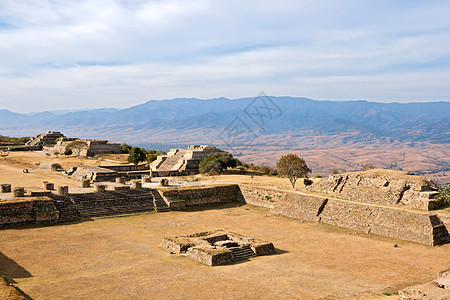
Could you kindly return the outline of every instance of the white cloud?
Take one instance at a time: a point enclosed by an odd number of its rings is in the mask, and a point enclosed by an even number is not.
[[[176,97],[235,97],[256,95],[262,90],[269,94],[294,95],[325,99],[360,99],[414,101],[449,100],[450,90],[450,21],[445,14],[450,8],[447,1],[412,1],[405,4],[386,0],[367,2],[353,0],[331,1],[229,1],[209,0],[186,1],[174,0],[149,1],[139,0],[23,1],[8,0],[0,4],[0,57],[5,58],[0,61],[0,107],[22,112],[53,108],[80,107],[129,106],[150,99],[160,99]]]

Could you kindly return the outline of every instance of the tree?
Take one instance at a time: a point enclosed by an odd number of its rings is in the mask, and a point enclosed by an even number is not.
[[[215,174],[219,174],[222,170],[221,165],[219,162],[210,160],[212,161],[209,161],[205,164],[202,167],[202,173]]]
[[[295,187],[295,184],[298,178],[306,177],[312,171],[307,166],[306,162],[295,154],[288,154],[286,155],[282,155],[280,159],[277,163],[278,174],[288,178],[292,186]]]
[[[138,147],[133,147],[129,152],[128,158],[128,162],[131,163],[133,163],[137,165],[138,163],[146,160],[146,156],[142,149]]]
[[[148,153],[146,157],[147,162],[150,163],[156,160],[158,155],[160,154],[156,152],[157,153]]]
[[[236,167],[237,163],[237,161],[230,153],[226,152],[222,152],[218,153],[215,153],[207,156],[200,162],[199,167],[199,171],[202,173],[207,173],[209,168],[214,165],[209,165],[207,164],[211,161],[217,162],[220,166],[218,170],[217,169],[218,173],[220,173],[230,167],[232,168]],[[213,167],[217,167],[216,163]]]
[[[447,184],[439,190],[439,195],[438,193],[437,199],[441,200],[444,204],[445,205],[450,205],[450,184]]]
[[[129,145],[125,143],[124,142],[121,146],[121,152],[127,154],[132,150],[132,146]]]
[[[70,150],[78,157],[80,157],[82,151],[88,147],[87,143],[83,141],[79,140],[77,140],[72,142],[67,145],[65,150],[67,151]]]

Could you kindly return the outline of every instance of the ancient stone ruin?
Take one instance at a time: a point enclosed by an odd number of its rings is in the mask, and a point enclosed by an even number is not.
[[[75,141],[80,141],[85,143],[86,147],[83,148],[80,153],[81,156],[92,156],[104,154],[121,154],[121,148],[119,143],[112,143],[105,140],[84,139],[70,138],[61,138],[57,143],[50,146],[44,146],[43,149],[44,151],[54,153],[64,153],[67,146],[71,143]]]
[[[444,204],[435,199],[438,194],[438,188],[431,182],[425,178],[398,171],[375,169],[367,171],[331,175],[307,188],[311,191],[333,193],[346,199],[377,204],[388,205],[406,205],[416,209],[429,210],[436,209]]]
[[[172,149],[165,155],[158,156],[156,160],[151,163],[150,167],[152,172],[152,176],[162,176],[185,175],[197,174],[200,162],[207,156],[216,153],[224,152],[218,148],[212,146],[198,145],[192,145],[185,149]]]
[[[39,134],[31,138],[25,145],[27,146],[34,147],[37,149],[42,149],[44,146],[55,145],[57,139],[64,136],[61,132],[57,131],[47,131],[49,132]]]
[[[432,281],[425,284],[421,284],[408,287],[400,291],[398,299],[403,300],[421,299],[425,300],[442,299],[450,299],[450,270],[446,270],[439,273],[438,278]]]
[[[237,261],[244,260],[257,256],[271,254],[276,251],[272,243],[252,238],[247,238],[235,233],[219,229],[212,231],[198,233],[185,236],[177,236],[169,238],[164,238],[161,243],[160,247],[175,253],[184,255],[195,261],[211,266],[227,264]]]

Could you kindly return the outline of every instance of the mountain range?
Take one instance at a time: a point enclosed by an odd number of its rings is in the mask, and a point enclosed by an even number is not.
[[[69,136],[75,136],[83,138],[104,138],[119,142],[126,142],[149,147],[158,147],[164,150],[173,146],[182,146],[193,143],[212,144],[225,148],[231,148],[240,154],[272,151],[276,149],[282,151],[347,147],[351,149],[361,149],[369,145],[374,145],[386,149],[400,145],[418,149],[423,146],[446,149],[450,143],[450,102],[408,103],[383,103],[364,101],[321,101],[297,97],[272,97],[263,96],[256,98],[245,98],[235,99],[219,98],[204,100],[193,98],[181,98],[161,101],[153,100],[124,109],[109,108],[62,112],[47,111],[25,115],[5,110],[0,110],[0,135],[32,135],[49,130],[58,130]],[[450,164],[447,158],[436,158],[440,172],[450,171]],[[230,134],[241,133],[243,140],[233,140],[230,144]],[[273,163],[273,159],[263,159],[263,162]],[[445,151],[439,155],[449,155]]]

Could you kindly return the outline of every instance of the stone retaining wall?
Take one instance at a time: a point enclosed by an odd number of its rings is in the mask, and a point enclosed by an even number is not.
[[[420,243],[432,246],[442,244],[450,240],[447,229],[450,225],[450,217],[427,213],[399,209],[392,207],[348,201],[320,196],[258,187],[245,185],[241,185],[242,198],[248,203],[269,208],[271,213],[304,220],[322,222],[341,227],[359,230],[376,234]]]
[[[233,202],[238,201],[239,187],[236,183],[231,185],[208,186],[185,188],[181,188],[159,189],[162,196],[169,205],[172,210],[178,210],[190,207],[219,204],[220,203]]]
[[[29,223],[41,224],[48,223],[56,223],[59,217],[59,214],[52,199],[45,197],[41,199],[35,199],[19,200],[15,199],[7,201],[0,202],[0,226],[7,225],[13,225]]]

